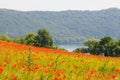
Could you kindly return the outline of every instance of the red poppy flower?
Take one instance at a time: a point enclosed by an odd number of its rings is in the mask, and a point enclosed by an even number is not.
[[[3,68],[0,67],[0,73],[2,73],[3,72]]]

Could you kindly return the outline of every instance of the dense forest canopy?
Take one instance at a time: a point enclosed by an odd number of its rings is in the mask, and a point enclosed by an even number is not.
[[[41,28],[44,28],[50,31],[50,33],[54,39],[55,42],[60,43],[74,43],[82,41],[86,39],[93,38],[101,39],[102,37],[106,36],[110,36],[114,39],[119,39],[120,37],[120,10],[116,8],[112,8],[103,10],[95,11],[70,11],[72,10],[56,12],[52,11],[30,11],[26,12],[11,10],[4,9],[0,9],[0,34],[6,34],[11,37],[14,38],[24,36],[29,33],[32,32],[38,33],[37,32],[37,30]]]

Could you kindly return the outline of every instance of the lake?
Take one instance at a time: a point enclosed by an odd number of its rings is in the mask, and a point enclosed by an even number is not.
[[[71,52],[72,51],[76,49],[77,48],[82,48],[86,47],[82,44],[61,44],[60,43],[59,48],[64,48],[69,51]]]

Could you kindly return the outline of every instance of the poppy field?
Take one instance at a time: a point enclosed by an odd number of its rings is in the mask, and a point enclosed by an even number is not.
[[[49,49],[45,48],[41,48],[29,46],[8,42],[0,41],[0,80],[120,80],[120,58],[112,57],[114,58],[110,57],[97,56],[80,53],[79,54],[72,52],[68,52],[60,50]]]

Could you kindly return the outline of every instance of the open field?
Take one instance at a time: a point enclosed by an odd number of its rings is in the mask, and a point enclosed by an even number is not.
[[[64,51],[49,49],[45,48],[41,48],[29,46],[8,42],[0,41],[0,80],[120,80],[120,58],[117,58],[98,56],[83,54],[72,53]]]

